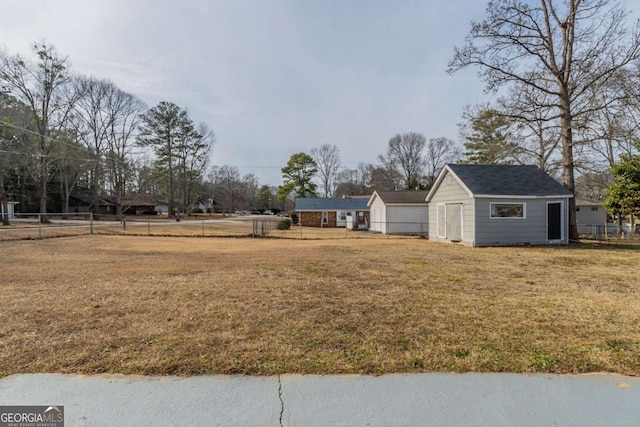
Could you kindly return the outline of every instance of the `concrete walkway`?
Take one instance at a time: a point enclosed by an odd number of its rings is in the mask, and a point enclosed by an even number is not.
[[[64,405],[66,426],[358,426],[640,426],[640,378],[609,375],[560,376],[554,375],[471,374],[421,374],[370,376],[314,376],[288,375],[269,377],[216,376],[182,378],[176,377],[150,377],[114,375],[84,376],[49,374],[14,375],[0,379],[0,405]]]

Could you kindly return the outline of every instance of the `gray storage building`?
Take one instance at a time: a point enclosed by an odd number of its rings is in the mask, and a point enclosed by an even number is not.
[[[450,164],[443,168],[426,199],[429,204],[429,240],[458,243],[470,246],[519,245],[526,244],[568,244],[568,202],[573,194],[539,168],[529,165],[472,165]]]

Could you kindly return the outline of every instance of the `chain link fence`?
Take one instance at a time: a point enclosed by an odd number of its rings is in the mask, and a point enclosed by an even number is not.
[[[375,232],[376,231],[389,236],[399,235],[400,236],[411,236],[428,237],[429,233],[429,226],[428,222],[406,221],[374,221],[370,223],[370,230]]]
[[[605,241],[636,241],[640,240],[640,224],[636,224],[633,228],[627,224],[620,226],[616,224],[594,225],[578,225],[578,235],[583,239],[596,240],[600,242]]]
[[[3,225],[0,221],[0,240],[29,240],[68,236],[90,234],[93,232],[95,222],[91,213],[49,213],[45,215],[37,213],[13,213],[10,219],[10,226]]]
[[[308,227],[292,224],[290,218],[271,216],[237,216],[221,218],[205,218],[183,217],[179,220],[166,218],[125,216],[121,221],[116,221],[114,217],[99,215],[99,220],[90,213],[49,213],[45,215],[34,213],[29,214],[15,214],[9,226],[0,226],[0,240],[29,240],[59,237],[97,234],[108,235],[187,237],[266,237],[296,239],[386,238],[397,237],[428,237],[428,224],[413,222],[388,222],[371,224],[371,229],[352,229],[345,227],[328,228]]]

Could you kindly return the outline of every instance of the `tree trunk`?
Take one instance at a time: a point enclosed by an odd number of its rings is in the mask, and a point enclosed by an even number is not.
[[[8,208],[8,201],[6,197],[2,197],[4,198],[0,198],[0,199],[2,206],[2,225],[6,226],[10,225],[10,222]]]
[[[168,216],[169,218],[175,214],[174,209],[174,204],[173,181],[172,156],[172,149],[173,151],[171,136],[168,136],[168,162],[169,184],[169,204],[168,209],[169,207]],[[168,131],[169,135],[171,135],[171,130]]]
[[[619,213],[617,213],[617,221],[616,219],[617,227],[617,233],[618,237],[621,237],[622,235],[622,215]]]
[[[60,193],[61,197],[66,194],[66,189],[67,185],[66,184],[67,178],[64,173],[60,173],[59,181]],[[67,212],[65,209],[65,205],[63,202],[62,207],[62,216],[63,220],[68,218],[66,214]]]
[[[99,192],[99,168],[98,163],[99,165],[98,155],[96,155],[95,164],[93,171],[92,182],[92,193],[93,213],[98,215],[99,211],[99,205],[100,201]]]
[[[563,186],[575,195],[574,162],[572,132],[572,117],[568,91],[561,89],[561,101],[561,128],[562,146]],[[576,208],[575,196],[569,199],[568,209],[569,227],[569,239],[576,240],[579,238],[577,229],[576,214],[575,210]]]
[[[4,178],[2,172],[0,172],[0,202],[2,206],[0,210],[2,213],[2,225],[6,226],[10,225],[8,207],[8,199],[7,195],[5,191],[4,182]]]
[[[116,176],[114,185],[115,195],[114,199],[115,207],[116,213],[115,211],[117,221],[122,221],[122,207],[123,193],[124,195],[123,188],[124,184],[120,177]],[[120,173],[118,171],[116,174]]]
[[[71,184],[70,186],[67,178],[66,176],[64,179],[64,198],[63,209],[62,209],[64,214],[68,214],[69,212],[69,204],[71,189]],[[67,215],[65,215],[64,218],[67,218]]]
[[[39,182],[40,186],[40,208],[41,220],[44,224],[48,222],[46,215],[47,211],[47,193],[48,175],[48,171],[47,158],[43,155],[41,155],[40,160],[40,178]]]

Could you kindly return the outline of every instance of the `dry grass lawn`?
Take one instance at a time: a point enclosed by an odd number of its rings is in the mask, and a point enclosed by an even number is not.
[[[127,236],[84,236],[32,241],[0,242],[2,254],[0,306],[0,375],[29,372],[175,374],[369,373],[446,371],[577,372],[607,371],[640,375],[640,247],[581,245],[569,248],[496,248],[476,249],[436,243],[421,239],[359,239],[305,240],[137,237]]]

